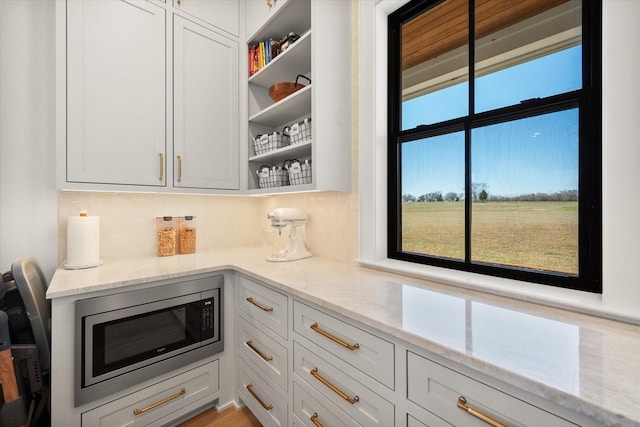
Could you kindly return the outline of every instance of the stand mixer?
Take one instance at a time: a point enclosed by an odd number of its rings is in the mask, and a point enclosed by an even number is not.
[[[296,208],[277,208],[267,215],[267,218],[271,220],[271,226],[277,229],[280,235],[283,228],[289,225],[290,229],[287,248],[276,253],[272,254],[267,257],[267,261],[276,262],[280,262],[291,261],[311,257],[311,253],[306,249],[304,241],[305,235],[305,229],[307,216],[305,212]]]

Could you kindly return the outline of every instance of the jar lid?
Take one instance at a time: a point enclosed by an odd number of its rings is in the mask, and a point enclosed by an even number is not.
[[[163,219],[165,221],[170,221],[172,220],[172,216],[164,216]]]
[[[185,216],[185,220],[193,220],[194,217],[192,216]]]

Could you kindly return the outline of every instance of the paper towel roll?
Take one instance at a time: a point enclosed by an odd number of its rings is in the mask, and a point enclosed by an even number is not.
[[[77,269],[94,267],[102,264],[99,254],[100,238],[100,218],[97,216],[73,216],[68,217],[67,228],[67,260],[64,267],[68,269]]]

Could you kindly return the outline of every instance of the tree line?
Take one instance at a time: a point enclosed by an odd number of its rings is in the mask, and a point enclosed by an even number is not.
[[[472,200],[480,202],[495,201],[561,201],[565,202],[570,201],[578,201],[578,190],[567,190],[551,193],[528,193],[515,196],[494,195],[489,193],[486,186],[480,186],[472,191]],[[465,199],[464,191],[460,193],[452,192],[444,193],[440,191],[436,191],[417,196],[408,193],[402,195],[402,202],[450,202],[461,201]]]

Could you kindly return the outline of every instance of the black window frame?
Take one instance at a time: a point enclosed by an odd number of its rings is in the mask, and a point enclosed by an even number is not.
[[[387,257],[394,259],[504,278],[602,294],[602,70],[602,0],[582,0],[582,89],[480,113],[474,113],[475,62],[474,57],[475,36],[474,23],[475,0],[469,0],[469,112],[467,116],[430,125],[421,125],[415,128],[402,130],[401,65],[401,28],[404,23],[446,0],[413,0],[388,16],[388,130]],[[578,275],[573,275],[471,261],[471,157],[470,134],[475,128],[567,109],[573,106],[578,107],[579,121],[578,197],[579,201]],[[465,260],[457,260],[401,251],[402,228],[401,144],[419,139],[451,132],[457,130],[465,132]]]

